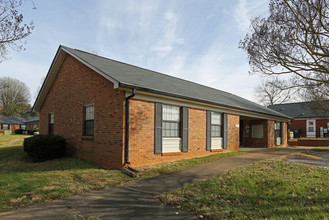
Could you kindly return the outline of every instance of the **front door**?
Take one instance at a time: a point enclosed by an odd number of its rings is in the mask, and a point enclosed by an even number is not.
[[[314,120],[307,120],[306,123],[306,132],[307,130],[306,135],[308,137],[316,137],[316,121]]]

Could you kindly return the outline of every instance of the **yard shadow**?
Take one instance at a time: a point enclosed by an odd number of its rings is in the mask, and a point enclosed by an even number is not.
[[[9,172],[17,172],[54,171],[74,170],[97,169],[103,169],[100,166],[92,162],[87,161],[82,159],[71,157],[64,157],[56,159],[44,161],[45,162],[34,162],[29,159],[22,146],[10,146],[8,147],[4,147],[0,148],[0,167],[2,171]]]

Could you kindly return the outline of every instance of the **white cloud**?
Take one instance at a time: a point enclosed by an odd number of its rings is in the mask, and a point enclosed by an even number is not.
[[[158,46],[152,47],[152,51],[155,51],[159,53],[160,54],[165,54],[171,51],[172,50],[172,46],[168,46],[170,45],[166,46]]]
[[[163,14],[164,23],[163,21],[163,28],[161,32],[161,36],[157,43],[151,47],[151,51],[156,51],[161,58],[169,54],[176,45],[183,45],[185,41],[184,42],[184,38],[177,36],[176,30],[178,29],[178,15],[173,12],[169,10]]]
[[[250,23],[250,19],[253,17],[257,16],[262,15],[267,11],[268,7],[268,1],[264,1],[255,0],[251,1],[243,0],[239,0],[235,8],[233,13],[235,22],[236,22],[237,27],[241,32],[246,33],[249,29]]]

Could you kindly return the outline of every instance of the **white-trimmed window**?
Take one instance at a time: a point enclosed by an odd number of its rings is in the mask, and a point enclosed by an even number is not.
[[[86,136],[93,136],[94,134],[94,105],[92,104],[88,105],[85,105],[84,108],[84,131],[83,135]]]
[[[275,132],[275,141],[276,145],[282,145],[282,122],[275,122],[274,126]]]
[[[26,125],[24,124],[19,127],[23,130],[27,129],[26,128]]]
[[[180,107],[169,105],[163,105],[162,110],[162,152],[164,153],[181,152],[181,120]]]
[[[221,128],[222,124],[221,113],[215,112],[211,112],[211,137],[222,137],[222,133]]]
[[[263,138],[264,134],[263,136],[263,125],[252,125],[251,129],[252,131],[252,138]]]
[[[49,113],[48,120],[49,121],[48,128],[48,132],[49,134],[53,134],[54,130],[54,114],[53,113]]]
[[[180,137],[180,108],[176,106],[167,105],[163,105],[163,115],[162,120],[163,118],[162,132],[162,136],[165,137]]]
[[[9,130],[10,126],[9,124],[2,124],[1,128],[4,130]]]
[[[211,112],[211,149],[223,149],[222,128],[222,114],[218,112]]]

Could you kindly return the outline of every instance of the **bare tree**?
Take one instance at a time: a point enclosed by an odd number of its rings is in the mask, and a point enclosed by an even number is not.
[[[22,4],[22,0],[0,0],[0,62],[4,61],[7,57],[8,52],[8,48],[19,51],[20,50],[25,50],[24,45],[26,42],[24,39],[31,34],[33,29],[34,29],[34,25],[32,21],[28,24],[23,24],[23,15],[18,12],[17,9]]]
[[[307,101],[310,101],[310,107],[314,110],[320,112],[325,115],[329,116],[329,84],[325,83],[322,83],[306,82],[304,91],[302,94],[303,99]]]
[[[18,116],[25,115],[26,111],[28,111],[30,107],[29,103],[30,99],[30,92],[27,86],[22,82],[16,79],[15,79],[8,77],[1,77],[0,80],[0,104],[2,107],[2,113],[3,115],[12,116]]]
[[[277,104],[280,104],[292,101],[296,101],[297,97],[295,88],[292,88],[287,86],[285,81],[281,80],[276,77],[277,78],[271,79],[262,80],[261,84],[257,86],[254,90],[254,95],[256,99],[257,99],[259,103],[265,106]]]
[[[275,75],[290,74],[298,76],[299,79],[324,83],[329,83],[328,75],[329,73],[329,13],[328,0],[271,0],[269,6],[270,15],[266,18],[257,17],[251,20],[251,29],[252,33],[246,35],[244,40],[240,41],[240,48],[244,49],[248,54],[249,63],[251,67],[250,73],[257,73],[269,75]]]

